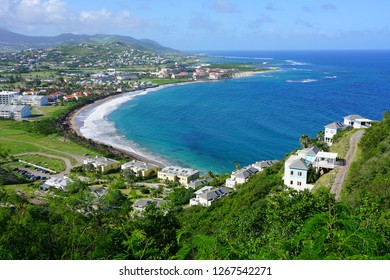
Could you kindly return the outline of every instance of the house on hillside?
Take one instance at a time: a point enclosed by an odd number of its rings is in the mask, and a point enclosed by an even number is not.
[[[267,160],[263,161],[259,161],[251,165],[254,168],[258,170],[258,172],[262,172],[265,168],[273,166],[275,163],[280,162],[277,160]]]
[[[339,132],[349,127],[349,126],[341,122],[334,122],[325,126],[324,141],[324,142],[330,146],[333,144],[333,137]]]
[[[44,184],[40,186],[40,189],[45,191],[49,190],[50,187],[53,187],[58,189],[62,191],[66,191],[66,186],[67,188],[68,184],[73,182],[72,180],[66,177],[62,178],[59,178],[53,177],[47,180],[46,180]]]
[[[219,199],[231,193],[232,191],[231,189],[223,187],[215,188],[214,189],[208,186],[207,186],[195,193],[196,197],[190,200],[190,204],[191,206],[196,205],[209,206],[214,202]]]
[[[152,198],[148,199],[141,199],[136,201],[133,205],[133,209],[139,212],[140,212],[144,211],[147,206],[153,203],[155,203],[156,208],[162,207],[160,206],[165,203],[167,202],[162,199],[163,198]]]
[[[318,147],[312,146],[301,150],[299,150],[297,152],[297,156],[301,158],[305,159],[311,163],[313,163],[316,157],[316,156],[320,151],[320,149]]]
[[[338,165],[341,163],[337,162],[337,155],[339,154],[335,153],[325,152],[322,151],[318,153],[314,162],[313,165],[316,169],[322,168],[327,169],[333,169]]]
[[[0,117],[3,118],[13,119],[18,120],[31,116],[31,111],[29,107],[24,105],[16,105],[0,104]]]
[[[233,171],[230,178],[226,179],[225,184],[226,187],[232,188],[234,189],[238,184],[242,184],[248,181],[249,177],[259,172],[260,171],[256,168],[249,166],[250,167],[246,167],[239,170]]]
[[[285,167],[283,179],[286,186],[291,187],[298,190],[303,190],[307,188],[310,189],[314,186],[307,184],[308,172],[312,165],[310,161],[301,157],[297,155],[292,155],[287,159],[285,163]]]
[[[359,115],[353,114],[354,115],[349,115],[344,117],[344,124],[347,125],[352,126],[352,127],[357,129],[362,128],[367,128],[371,126],[373,121],[369,119],[367,119]]]
[[[200,179],[190,182],[187,187],[190,188],[195,189],[200,186],[203,185],[204,185],[212,181],[214,179],[210,178],[203,178],[205,179]]]

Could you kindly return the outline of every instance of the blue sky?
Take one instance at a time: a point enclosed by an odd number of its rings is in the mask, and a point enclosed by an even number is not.
[[[127,35],[139,39],[146,38],[154,40],[166,46],[182,50],[225,50],[326,49],[390,49],[390,22],[389,18],[390,0],[355,1],[349,0],[207,0],[188,1],[172,0],[92,0],[0,0],[0,27],[24,34],[35,35],[56,35],[64,33],[94,34],[98,33]]]

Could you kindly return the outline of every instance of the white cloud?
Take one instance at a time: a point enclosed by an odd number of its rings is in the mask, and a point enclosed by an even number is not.
[[[25,33],[30,31],[34,31],[40,35],[44,35],[48,33],[52,35],[63,32],[92,33],[112,32],[119,29],[131,31],[139,31],[152,26],[157,26],[149,22],[145,22],[134,16],[127,10],[123,10],[119,12],[113,12],[105,8],[98,10],[70,11],[64,0],[0,0],[0,24],[4,27],[16,32]]]
[[[226,0],[214,0],[211,4],[212,9],[218,12],[223,13],[235,13],[239,12],[239,9],[233,4],[230,1]]]

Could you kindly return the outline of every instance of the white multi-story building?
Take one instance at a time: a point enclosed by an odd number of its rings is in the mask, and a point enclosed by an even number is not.
[[[232,191],[233,190],[223,187],[216,188],[214,189],[209,186],[206,186],[200,190],[195,193],[196,197],[190,200],[190,204],[191,206],[196,205],[209,206],[214,202],[219,199],[231,193]]]
[[[283,179],[285,185],[299,190],[310,189],[314,186],[307,183],[308,172],[311,166],[311,162],[296,155],[292,155],[287,159],[285,163],[285,167]]]
[[[250,167],[246,167],[239,170],[233,171],[230,178],[226,179],[225,183],[226,187],[232,188],[234,189],[237,184],[242,184],[248,181],[249,177],[259,172],[260,171],[256,168],[252,167],[248,166]]]
[[[330,146],[333,144],[333,138],[338,132],[347,128],[349,126],[345,124],[340,122],[334,122],[325,126],[324,141],[326,143]]]
[[[351,126],[358,129],[361,128],[366,128],[371,126],[372,124],[372,120],[368,119],[365,118],[359,115],[349,115],[344,117],[344,124],[347,125]]]
[[[84,163],[85,165],[92,164],[96,171],[103,173],[107,173],[113,171],[119,170],[120,168],[120,164],[118,161],[111,159],[103,157],[97,157],[93,158],[89,158],[84,160]]]
[[[198,170],[189,168],[185,168],[176,166],[168,166],[157,172],[159,173],[158,174],[158,178],[161,180],[167,180],[173,182],[178,182],[182,185],[187,186],[190,182],[199,178],[200,173]]]
[[[12,105],[0,104],[0,117],[5,118],[16,119],[20,119],[28,117],[31,115],[31,111],[29,107],[24,105]]]
[[[48,98],[46,96],[34,95],[27,95],[21,96],[23,95],[17,95],[11,100],[11,104],[18,105],[40,106],[45,106],[49,104],[48,102]]]
[[[0,104],[11,104],[11,100],[15,98],[19,93],[18,92],[8,91],[1,91],[0,94]]]

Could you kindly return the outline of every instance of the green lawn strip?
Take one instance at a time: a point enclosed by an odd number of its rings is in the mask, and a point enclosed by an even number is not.
[[[358,130],[349,130],[351,131],[347,131],[343,132],[343,133],[339,140],[330,147],[330,152],[338,153],[338,158],[345,158],[347,153],[349,149],[350,144],[350,140],[351,136]]]
[[[16,158],[32,164],[52,170],[58,173],[64,171],[66,167],[64,161],[60,159],[46,157],[42,155],[36,155],[33,154],[29,155],[25,155],[17,156]]]
[[[338,169],[334,169],[330,171],[330,172],[323,175],[316,181],[312,190],[312,191],[316,191],[318,188],[323,187],[331,188],[333,184],[335,179],[338,172]]]

